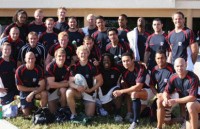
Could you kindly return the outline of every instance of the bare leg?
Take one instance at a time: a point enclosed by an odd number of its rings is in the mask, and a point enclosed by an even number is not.
[[[67,106],[66,93],[66,88],[60,88],[59,93],[60,91],[60,99],[61,107],[66,107]]]
[[[162,125],[164,122],[165,113],[165,109],[163,105],[162,104],[163,100],[161,97],[157,99],[157,128],[162,129]]]
[[[95,110],[95,102],[91,102],[87,101],[85,104],[85,111],[86,115],[90,117],[94,116]]]

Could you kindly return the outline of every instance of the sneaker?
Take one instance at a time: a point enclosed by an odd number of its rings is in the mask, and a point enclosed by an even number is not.
[[[100,109],[99,107],[99,114],[102,116],[107,116],[108,114],[108,113],[105,109],[101,107]]]
[[[135,129],[136,128],[138,124],[136,122],[132,122],[132,123],[128,129]]]
[[[132,115],[131,111],[130,113],[129,111],[126,115],[125,120],[130,122],[131,124],[133,122]]]
[[[78,115],[72,114],[71,115],[70,120],[75,120],[77,116]]]
[[[114,118],[115,122],[122,122],[123,120],[123,119],[120,115],[116,115]]]

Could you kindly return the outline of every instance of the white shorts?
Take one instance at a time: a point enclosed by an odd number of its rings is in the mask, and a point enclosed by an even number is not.
[[[105,104],[113,100],[112,95],[113,91],[117,88],[119,88],[118,84],[117,86],[115,86],[111,89],[110,90],[106,95],[103,95],[101,88],[102,87],[99,87],[99,91],[98,92],[99,98],[102,104]]]
[[[58,99],[59,99],[58,92],[59,89],[57,89],[52,93],[48,93],[48,101],[52,101]]]
[[[141,100],[141,104],[143,105],[147,105],[150,100],[155,96],[152,91],[151,88],[144,88],[144,89],[147,93],[147,99],[145,100]]]

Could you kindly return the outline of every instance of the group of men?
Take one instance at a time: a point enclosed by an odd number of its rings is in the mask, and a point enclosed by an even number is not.
[[[82,28],[78,28],[76,17],[69,17],[68,22],[65,20],[67,9],[62,7],[57,10],[58,20],[56,23],[53,18],[47,18],[44,24],[42,21],[44,16],[42,9],[37,9],[34,14],[35,20],[28,25],[26,23],[28,16],[24,10],[18,10],[13,18],[13,23],[7,27],[1,36],[0,78],[3,83],[0,89],[0,93],[5,95],[0,98],[3,105],[8,104],[12,101],[15,95],[20,94],[21,107],[24,115],[27,116],[31,114],[31,110],[34,105],[34,99],[40,99],[40,106],[49,108],[52,113],[55,113],[58,108],[64,108],[68,106],[71,112],[70,120],[75,120],[78,116],[76,109],[76,99],[83,99],[86,115],[92,118],[95,114],[97,102],[104,108],[100,110],[100,115],[113,114],[116,122],[122,121],[121,110],[123,101],[126,105],[127,114],[125,118],[131,122],[129,129],[133,129],[139,126],[140,120],[140,114],[148,104],[154,97],[157,107],[157,128],[161,129],[164,122],[171,120],[171,109],[174,105],[179,104],[181,108],[181,114],[186,122],[186,129],[198,129],[198,114],[200,110],[199,98],[200,94],[198,89],[199,85],[199,79],[192,71],[198,55],[198,46],[195,40],[193,31],[185,26],[185,18],[183,12],[175,12],[172,17],[175,27],[168,35],[164,33],[162,29],[163,25],[159,18],[154,19],[152,25],[154,33],[150,35],[145,29],[145,19],[141,17],[137,19],[137,26],[133,30],[127,29],[127,16],[123,14],[119,16],[118,21],[119,28],[107,27],[104,17],[91,14],[87,15],[88,26]]]

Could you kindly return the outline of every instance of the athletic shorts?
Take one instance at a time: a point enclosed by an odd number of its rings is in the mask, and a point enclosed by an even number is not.
[[[52,101],[58,99],[59,99],[58,92],[59,89],[57,89],[53,92],[52,93],[48,93],[48,101]]]
[[[151,99],[155,96],[152,91],[151,88],[144,88],[144,89],[147,93],[147,99],[145,100],[141,100],[141,104],[143,105],[147,105]]]
[[[26,99],[26,97],[32,92],[22,92],[21,90],[20,95],[20,99],[21,107],[22,109],[29,108],[33,107],[34,105],[34,97],[31,102],[27,102]]]

